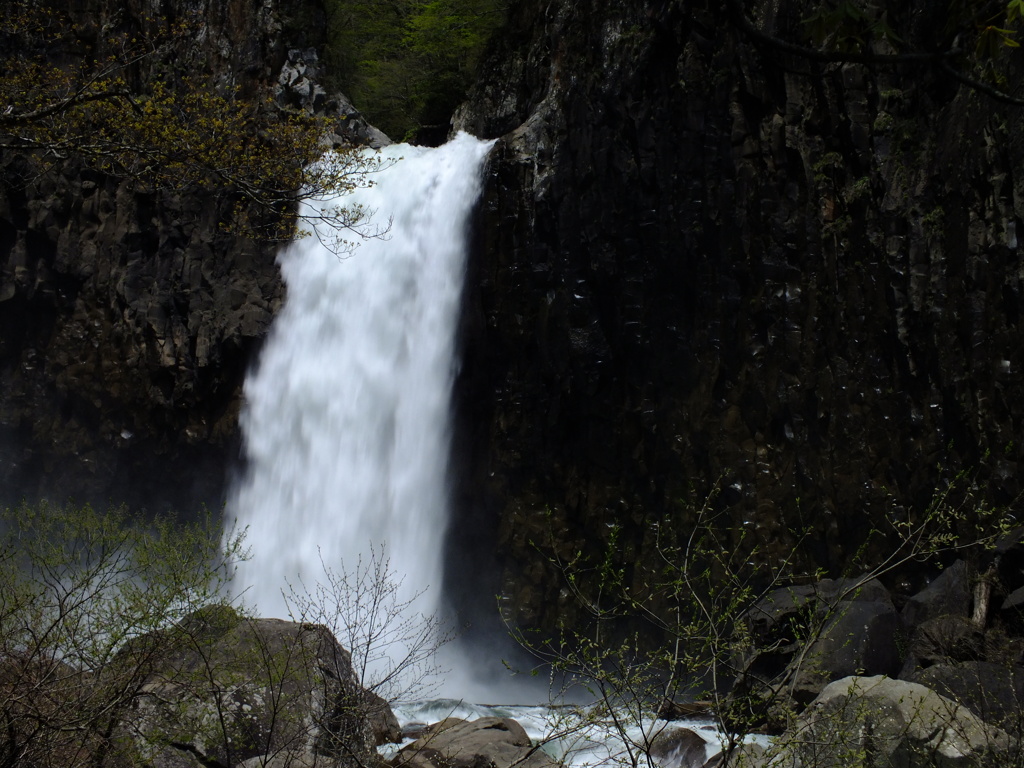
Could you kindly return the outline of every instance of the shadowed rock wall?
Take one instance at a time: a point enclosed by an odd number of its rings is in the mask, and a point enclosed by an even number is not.
[[[37,166],[21,155],[0,154],[0,432],[0,504],[25,496],[129,503],[155,508],[193,509],[200,503],[220,505],[229,466],[237,454],[237,420],[244,372],[283,297],[275,260],[276,246],[227,235],[221,229],[233,203],[215,194],[175,196],[144,191],[132,182],[109,178],[69,161],[55,173],[36,176]],[[117,3],[98,0],[76,6],[79,37],[94,34],[106,23],[132,28],[173,22],[188,14],[194,21],[188,46],[171,49],[175,66],[216,90],[238,87],[252,96],[268,92],[288,58],[288,50],[320,44],[325,26],[321,6],[315,2],[287,8],[261,0],[217,0],[210,2]],[[144,81],[149,69],[167,62],[146,59],[133,75]]]
[[[477,563],[498,555],[507,616],[526,625],[548,625],[572,603],[551,560],[603,549],[617,525],[616,553],[626,565],[651,557],[658,525],[679,528],[716,483],[722,490],[713,505],[734,534],[753,530],[782,554],[806,528],[803,559],[840,571],[871,529],[922,510],[937,487],[962,468],[975,472],[989,498],[1003,503],[1018,496],[1024,398],[1020,231],[1024,158],[1018,108],[1004,107],[925,68],[884,69],[855,65],[818,65],[758,47],[738,30],[720,3],[598,0],[592,3],[520,1],[456,124],[486,137],[503,136],[492,160],[467,312],[460,412],[465,425],[462,515],[452,546],[495,539]],[[758,4],[751,13],[768,32],[796,37],[805,10],[785,0]],[[905,27],[924,36],[929,17],[912,2]]]

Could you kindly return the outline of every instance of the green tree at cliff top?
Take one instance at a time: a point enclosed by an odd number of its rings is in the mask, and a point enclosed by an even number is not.
[[[340,83],[370,120],[395,139],[412,138],[419,132],[433,128],[446,131],[450,114],[465,94],[487,41],[504,17],[504,3],[500,0],[327,0],[331,21],[329,63],[338,74]]]

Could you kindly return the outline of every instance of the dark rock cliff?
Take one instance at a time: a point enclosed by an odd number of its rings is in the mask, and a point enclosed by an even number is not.
[[[152,509],[171,507],[187,511],[202,503],[219,506],[231,462],[237,455],[237,420],[244,372],[283,297],[274,257],[278,246],[224,233],[232,202],[215,194],[177,195],[148,191],[69,161],[57,173],[35,176],[36,165],[23,155],[0,155],[3,175],[0,192],[0,503],[27,497],[127,502]],[[195,24],[187,46],[174,48],[175,65],[217,92],[236,87],[253,96],[276,90],[277,104],[290,108],[336,108],[358,118],[345,104],[337,105],[312,86],[309,48],[323,44],[324,16],[320,3],[286,4],[261,0],[219,0],[203,3],[165,1],[157,6],[95,0],[75,6],[78,36],[93,34],[105,24],[144,28],[146,24],[171,23],[189,13]],[[166,61],[147,59],[137,76],[143,79]]]
[[[841,571],[871,528],[923,509],[936,489],[961,469],[973,472],[990,500],[1008,503],[1021,489],[1024,341],[1020,329],[1022,264],[1018,241],[1024,186],[1020,108],[1002,106],[930,69],[816,64],[760,47],[741,32],[721,3],[603,0],[591,3],[519,1],[456,125],[500,141],[490,168],[467,312],[459,396],[463,425],[461,519],[453,545],[481,544],[481,561],[498,554],[510,617],[526,625],[550,625],[569,602],[553,561],[604,547],[617,525],[616,553],[628,564],[651,556],[658,524],[677,524],[718,485],[713,509],[726,512],[734,534],[753,529],[781,552],[793,545],[795,531],[811,529],[802,551],[806,561]],[[756,3],[751,15],[768,31],[796,35],[804,10],[785,1]],[[911,3],[906,28],[920,31],[930,18]]]
[[[517,0],[457,124],[482,136],[503,136],[491,164],[467,295],[459,391],[459,519],[451,543],[465,567],[481,575],[497,554],[510,617],[526,624],[550,624],[566,602],[552,558],[565,561],[579,550],[599,552],[619,525],[616,550],[626,564],[650,557],[656,524],[685,525],[687,510],[718,486],[715,511],[725,511],[734,533],[753,529],[783,550],[807,527],[804,558],[839,571],[871,528],[922,508],[940,483],[964,468],[974,473],[993,502],[1017,498],[1024,395],[1019,235],[1022,203],[1020,109],[998,105],[928,69],[811,64],[761,48],[738,29],[720,3],[659,0]],[[23,158],[4,154],[0,199],[0,494],[123,500],[151,507],[218,503],[234,449],[242,377],[282,297],[273,248],[221,233],[221,200],[157,196],[69,163],[59,175],[36,178]],[[295,49],[320,45],[319,7],[247,0],[181,1],[162,8],[202,10],[205,26],[187,57],[213,87],[270,88]],[[793,0],[764,1],[754,14],[764,28],[788,35],[804,15]],[[96,14],[138,7],[95,1]]]

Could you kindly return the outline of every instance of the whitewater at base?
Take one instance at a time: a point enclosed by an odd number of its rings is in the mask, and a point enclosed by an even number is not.
[[[437,699],[395,706],[395,713],[403,728],[418,724],[438,723],[448,717],[470,720],[485,717],[512,718],[522,725],[533,743],[555,760],[571,768],[593,768],[597,766],[626,766],[632,764],[623,735],[635,745],[650,744],[661,733],[668,733],[677,728],[687,728],[706,741],[705,760],[709,760],[721,751],[724,741],[721,731],[711,719],[656,720],[652,714],[638,722],[631,721],[635,713],[619,713],[623,716],[616,725],[608,716],[586,708],[550,706],[484,706],[451,699]],[[671,754],[654,762],[661,768],[680,768],[679,755]],[[772,739],[764,736],[750,736],[743,740],[768,748]],[[411,739],[401,745],[392,745],[380,748],[382,755],[388,759]],[[621,734],[618,728],[625,723],[630,723]]]
[[[415,614],[435,614],[440,603],[443,541],[448,520],[449,407],[455,367],[455,337],[464,275],[468,217],[479,195],[481,171],[491,144],[463,134],[441,148],[425,148],[397,145],[381,151],[386,168],[373,176],[373,185],[340,200],[341,205],[359,205],[373,213],[375,224],[391,225],[385,237],[364,240],[349,254],[340,255],[330,247],[332,232],[304,237],[285,249],[279,259],[288,297],[245,388],[246,406],[242,418],[248,472],[229,503],[229,514],[246,534],[252,559],[240,565],[234,580],[246,603],[263,616],[289,618],[289,608],[281,593],[291,585],[310,593],[323,576],[321,562],[336,572],[353,569],[381,545],[400,580],[403,599],[415,598]],[[314,201],[310,214],[325,205]]]

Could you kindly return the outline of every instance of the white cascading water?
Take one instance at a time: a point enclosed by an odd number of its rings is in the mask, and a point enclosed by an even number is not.
[[[467,218],[479,194],[482,166],[491,145],[462,133],[447,145],[431,149],[401,145],[382,150],[395,164],[374,175],[374,184],[338,201],[374,211],[374,221],[392,224],[386,239],[367,239],[343,259],[313,236],[294,242],[279,257],[288,297],[245,388],[246,408],[242,420],[248,462],[247,477],[236,490],[228,509],[239,528],[246,528],[251,558],[237,569],[236,584],[246,588],[245,601],[263,616],[288,616],[281,590],[302,580],[308,588],[322,573],[321,562],[340,572],[382,545],[408,596],[427,589],[415,607],[416,613],[434,614],[440,597],[442,545],[448,518],[449,401],[455,368],[454,345],[465,266]]]
[[[392,147],[382,152],[384,158],[403,158],[375,177],[375,186],[355,192],[340,202],[375,210],[378,222],[393,221],[388,238],[366,240],[344,260],[313,236],[298,241],[279,256],[288,297],[245,389],[247,404],[242,421],[248,459],[247,479],[236,489],[228,510],[238,527],[246,528],[252,558],[238,567],[235,586],[245,589],[244,601],[262,616],[289,617],[282,590],[302,580],[307,589],[322,576],[321,562],[336,571],[349,570],[381,544],[403,583],[406,598],[427,589],[412,608],[414,614],[435,615],[439,604],[443,540],[448,518],[449,399],[455,370],[454,345],[464,273],[467,219],[479,193],[481,172],[490,145],[463,134],[441,148]],[[536,685],[497,684],[484,668],[465,669],[470,660],[463,654],[440,661],[455,673],[440,684],[441,693],[451,698],[406,703],[395,710],[401,722],[430,722],[449,717],[510,716],[519,719],[546,751],[571,766],[615,763],[623,743],[600,719],[565,731],[565,714],[544,706],[488,707],[467,703],[502,700],[537,692]],[[708,740],[708,755],[717,751],[717,731],[703,722],[685,723]],[[658,728],[648,718],[635,729]]]

